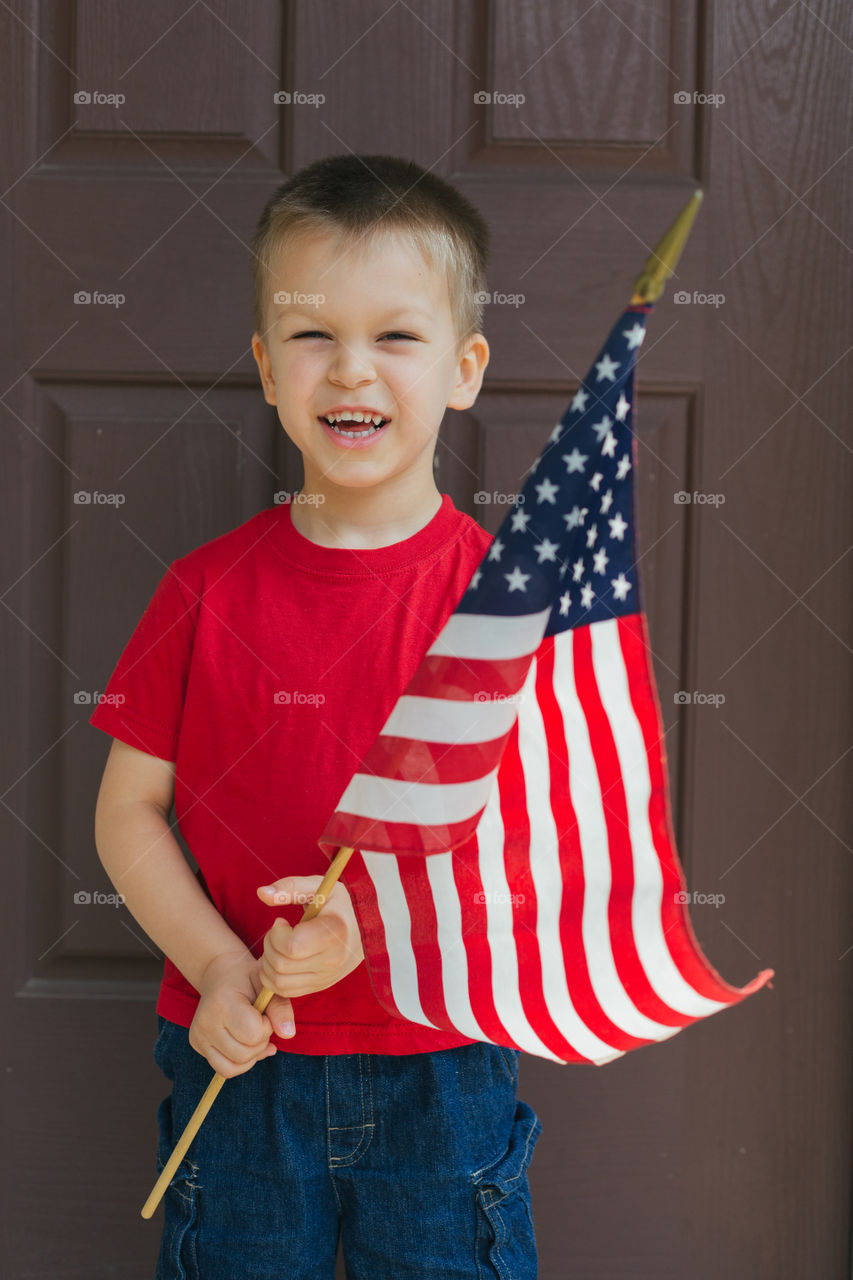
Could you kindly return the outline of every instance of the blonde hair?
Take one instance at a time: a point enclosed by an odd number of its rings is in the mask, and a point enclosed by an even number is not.
[[[457,340],[457,355],[482,327],[489,240],[488,224],[471,202],[452,184],[426,171],[412,161],[396,157],[342,154],[321,159],[304,168],[275,190],[263,210],[252,239],[253,319],[256,332],[263,338],[266,331],[273,263],[288,242],[303,232],[333,232],[353,246],[369,236],[395,231],[419,251],[431,268],[445,275]]]

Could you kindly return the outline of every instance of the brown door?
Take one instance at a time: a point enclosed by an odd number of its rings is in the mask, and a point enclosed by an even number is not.
[[[248,238],[266,197],[285,176],[320,155],[344,151],[404,154],[456,181],[488,216],[495,237],[486,332],[493,352],[483,392],[472,413],[448,412],[439,451],[438,486],[494,531],[503,511],[474,493],[514,493],[623,305],[648,251],[698,181],[707,194],[677,276],[653,314],[639,366],[640,532],[645,598],[665,726],[677,840],[695,902],[690,916],[707,957],[733,984],[775,967],[775,987],[666,1041],[594,1070],[523,1059],[521,1090],[545,1124],[531,1172],[542,1276],[552,1280],[739,1280],[850,1277],[852,854],[844,782],[849,745],[850,349],[850,90],[853,9],[843,3],[576,3],[240,3],[230,0],[154,4],[8,0],[2,7],[4,340],[2,344],[3,646],[6,683],[3,781],[4,913],[4,1277],[151,1277],[162,1215],[143,1223],[138,1211],[154,1180],[155,1107],[167,1088],[151,1058],[161,957],[124,908],[114,905],[93,844],[93,808],[109,742],[86,723],[96,697],[169,561],[243,521],[300,481],[299,461],[261,395],[251,354]]]

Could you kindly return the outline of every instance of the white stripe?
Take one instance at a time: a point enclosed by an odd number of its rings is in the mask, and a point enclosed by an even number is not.
[[[550,787],[550,758],[543,716],[534,692],[538,665],[534,658],[525,689],[525,696],[519,718],[519,749],[522,765],[530,830],[529,864],[537,903],[536,930],[542,969],[543,994],[549,1014],[564,1037],[582,1056],[600,1065],[626,1053],[603,1041],[589,1028],[575,1009],[567,983],[566,963],[560,935],[560,915],[564,889],[559,854],[559,838],[551,802]]]
[[[661,916],[663,877],[649,822],[650,777],[642,730],[631,702],[626,668],[619,638],[617,621],[613,619],[592,625],[592,660],[602,701],[612,727],[625,789],[634,871],[634,892],[632,904],[632,926],[641,963],[654,990],[669,1007],[691,1017],[700,1018],[728,1007],[725,1003],[709,999],[698,992],[685,979],[677,967],[666,943]]]
[[[380,916],[384,925],[393,1000],[403,1018],[437,1029],[424,1013],[419,998],[416,962],[411,942],[411,919],[396,860],[394,855],[361,850],[362,858],[375,888]]]
[[[461,745],[485,743],[503,736],[511,730],[519,708],[518,699],[482,700],[475,698],[460,700],[404,695],[398,700],[382,730],[382,734],[420,741]]]
[[[598,776],[586,719],[577,694],[573,656],[574,632],[570,630],[556,634],[554,649],[554,688],[563,719],[569,759],[569,784],[572,804],[577,818],[584,877],[584,899],[582,919],[582,935],[591,985],[602,1010],[613,1023],[636,1038],[660,1040],[668,1038],[681,1029],[658,1024],[639,1011],[630,999],[620,980],[613,955],[608,914],[608,904],[611,888],[611,870],[608,836]]]
[[[428,650],[429,655],[447,656],[472,659],[508,660],[531,655],[538,649],[551,613],[551,606],[541,612],[514,617],[460,613],[453,613]]]
[[[523,1050],[561,1063],[565,1061],[546,1046],[528,1022],[520,999],[518,961],[513,929],[513,911],[504,863],[505,832],[501,814],[498,788],[496,784],[477,829],[479,853],[479,867],[487,914],[487,933],[492,965],[492,996],[499,1019],[517,1045]]]
[[[426,859],[426,869],[430,884],[437,923],[437,941],[441,957],[443,995],[448,1016],[459,1033],[473,1039],[488,1040],[476,1020],[470,1003],[468,966],[462,931],[462,915],[457,887],[453,875],[452,866],[453,852],[430,855]]]
[[[434,827],[465,821],[485,806],[497,772],[497,767],[482,778],[462,783],[426,784],[357,773],[351,780],[336,807],[340,812],[379,820],[385,823],[405,823]]]

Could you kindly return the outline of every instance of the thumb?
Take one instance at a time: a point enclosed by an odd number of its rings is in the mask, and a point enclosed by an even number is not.
[[[275,1033],[286,1038],[295,1034],[293,1007],[290,999],[279,995],[273,995],[265,1011],[265,1016],[269,1019]]]

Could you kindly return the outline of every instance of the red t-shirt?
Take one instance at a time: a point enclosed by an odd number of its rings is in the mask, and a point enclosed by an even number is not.
[[[176,763],[175,808],[179,827],[198,864],[205,890],[225,920],[256,957],[262,954],[264,937],[278,914],[296,925],[303,906],[267,907],[255,889],[288,875],[324,874],[330,865],[316,843],[342,794],[433,640],[453,611],[493,539],[445,494],[438,512],[421,531],[393,545],[367,550],[328,548],[309,541],[293,527],[289,503],[262,511],[245,523],[171,563],[124,650],[90,723],[136,748]],[[466,1037],[416,1024],[392,1015],[378,1002],[364,962],[328,990],[294,997],[295,1037],[271,1037],[280,1050],[312,1054],[365,1052],[400,1054],[431,1051],[471,1043]],[[191,1025],[200,996],[167,956],[156,1012],[184,1026]],[[343,884],[367,873],[357,850],[342,875]]]

